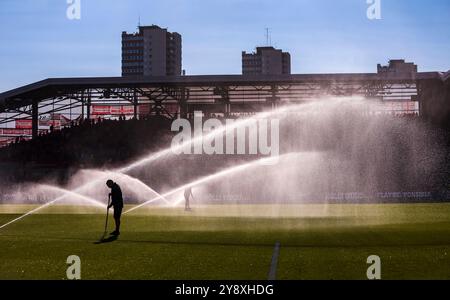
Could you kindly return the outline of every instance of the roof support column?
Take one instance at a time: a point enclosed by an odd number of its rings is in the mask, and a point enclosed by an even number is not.
[[[32,105],[32,137],[33,139],[38,137],[38,128],[39,124],[38,119],[39,113],[38,104],[39,104],[37,100],[33,100]]]
[[[91,93],[90,90],[88,95],[86,107],[87,116],[87,120],[90,120],[91,118]]]
[[[224,111],[225,117],[228,117],[231,113],[231,105],[229,93],[229,87],[227,86],[216,86],[214,90],[214,95],[219,96],[221,98],[216,100],[224,105]]]
[[[139,100],[137,94],[136,89],[134,89],[133,94],[133,108],[134,120],[137,120],[138,112],[138,104]]]
[[[180,117],[183,118],[187,118],[188,116],[188,106],[187,102],[188,94],[187,90],[184,86],[182,89],[181,87],[181,96],[179,100],[180,112]]]
[[[85,117],[85,100],[84,91],[83,89],[81,96],[81,116],[80,120],[83,121]]]
[[[280,99],[279,100],[278,94],[278,90],[279,90],[278,86],[274,85],[272,85],[271,88],[271,98],[270,96],[267,100],[270,104],[271,102],[272,110],[276,110],[278,107],[278,103]]]

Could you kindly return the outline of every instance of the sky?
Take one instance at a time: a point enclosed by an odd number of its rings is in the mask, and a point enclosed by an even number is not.
[[[121,76],[121,31],[135,32],[140,18],[141,25],[155,24],[181,34],[183,38],[183,67],[189,75],[212,74],[241,74],[241,51],[253,51],[256,46],[266,46],[266,28],[270,28],[272,45],[292,53],[292,73],[331,73],[376,72],[377,63],[387,64],[388,60],[402,58],[416,63],[421,71],[446,71],[450,69],[450,0],[381,0],[381,19],[371,21],[367,16],[368,0],[128,0],[0,0],[0,92],[48,78],[61,77]],[[66,13],[69,5],[66,1],[81,1],[80,20],[69,20]]]

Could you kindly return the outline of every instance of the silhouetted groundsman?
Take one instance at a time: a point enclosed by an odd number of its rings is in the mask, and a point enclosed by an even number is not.
[[[191,195],[193,197],[192,189],[193,188],[189,187],[187,188],[186,188],[184,193],[185,203],[185,211],[191,211],[190,202]]]
[[[121,213],[122,215],[123,205],[123,198],[121,189],[119,185],[111,180],[108,180],[106,184],[111,190],[109,197],[111,201],[109,207],[108,205],[108,209],[112,207],[114,208],[114,218],[116,227],[115,231],[110,234],[116,236],[120,235]]]

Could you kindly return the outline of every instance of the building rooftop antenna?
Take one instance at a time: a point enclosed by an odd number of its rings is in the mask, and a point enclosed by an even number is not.
[[[266,46],[268,47],[272,46],[272,39],[271,37],[270,28],[266,27],[265,29],[266,33],[265,36],[266,34]]]
[[[138,19],[138,30],[141,26],[141,19],[139,14]]]

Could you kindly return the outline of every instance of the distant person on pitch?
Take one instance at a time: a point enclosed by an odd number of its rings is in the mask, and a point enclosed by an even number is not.
[[[190,203],[190,199],[191,195],[193,199],[193,196],[192,189],[193,188],[189,187],[187,188],[186,188],[184,193],[185,203],[185,211],[191,211]]]
[[[108,209],[112,207],[114,208],[114,218],[116,227],[115,231],[110,234],[114,236],[119,236],[120,234],[120,226],[121,222],[120,220],[122,212],[123,206],[123,201],[122,192],[120,186],[112,180],[108,180],[106,184],[111,190],[111,192],[109,195],[110,203],[108,207]]]

